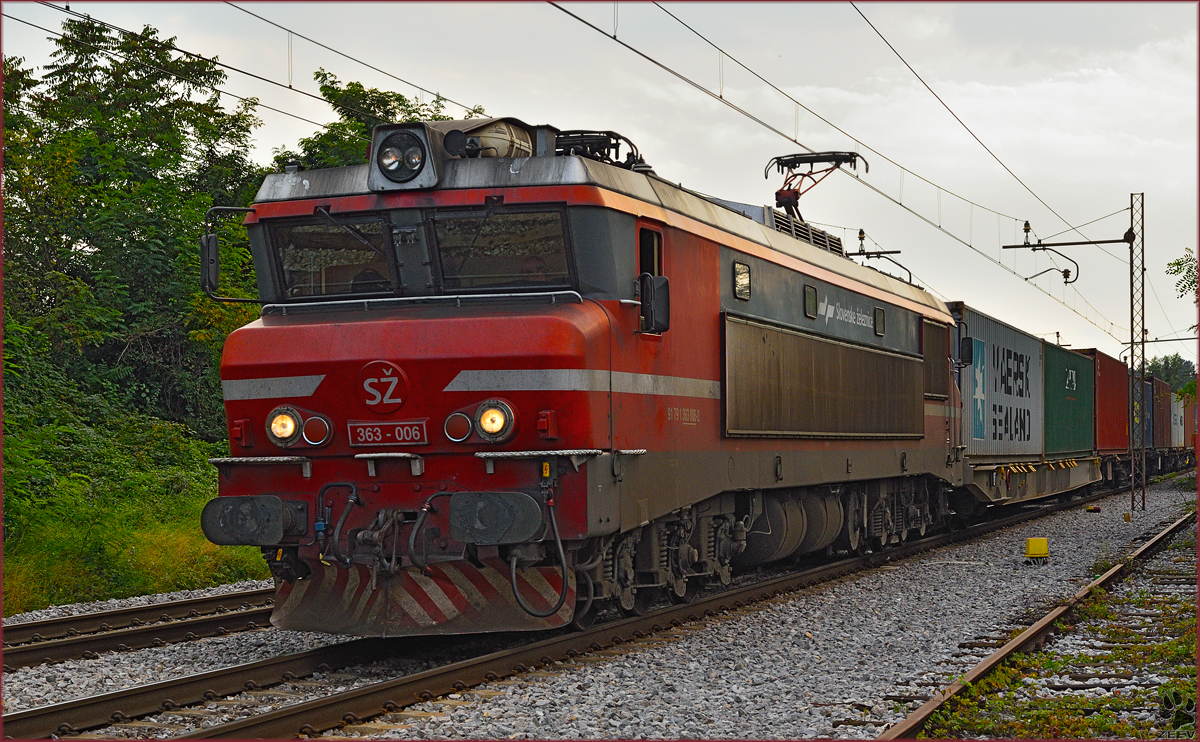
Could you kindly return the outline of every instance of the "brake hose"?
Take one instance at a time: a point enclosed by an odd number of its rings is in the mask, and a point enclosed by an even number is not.
[[[431,504],[434,499],[441,496],[449,496],[453,493],[445,492],[437,492],[428,497],[422,507],[409,537],[409,557],[413,564],[419,568],[421,572],[427,575],[431,574],[427,565],[422,561],[417,561],[416,542],[417,535],[422,528],[425,520],[429,512],[433,511]]]
[[[341,531],[348,517],[353,505],[363,505],[362,501],[357,495],[356,489],[351,485],[351,492],[344,510],[338,521],[333,534],[331,545],[334,558],[348,567],[350,560],[349,555],[343,556],[340,555],[339,543]]]
[[[547,503],[548,510],[562,571],[562,588],[557,602],[552,609],[547,612],[539,612],[530,607],[519,594],[517,583],[517,561],[518,557],[515,553],[510,556],[510,582],[516,602],[527,614],[537,618],[547,618],[558,613],[564,604],[567,596],[568,584],[567,565],[554,511],[554,501],[552,497]]]

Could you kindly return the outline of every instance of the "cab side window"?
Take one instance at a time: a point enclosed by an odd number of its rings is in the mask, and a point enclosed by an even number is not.
[[[638,296],[641,302],[640,313],[640,332],[655,336],[659,335],[669,324],[669,296],[665,294],[665,285],[662,296],[656,297],[655,292],[648,290],[650,286],[666,282],[663,276],[663,237],[661,232],[654,229],[642,227],[638,232],[638,275],[636,281],[638,288]],[[648,275],[653,278],[642,278]]]
[[[654,276],[662,275],[662,236],[660,232],[642,227],[639,231],[639,276],[647,273]]]

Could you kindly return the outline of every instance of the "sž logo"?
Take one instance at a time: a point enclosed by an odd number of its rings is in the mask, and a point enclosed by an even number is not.
[[[392,412],[403,405],[408,396],[408,385],[407,378],[402,369],[395,364],[387,361],[377,360],[367,364],[359,371],[357,388],[361,401],[373,412],[384,414]]]

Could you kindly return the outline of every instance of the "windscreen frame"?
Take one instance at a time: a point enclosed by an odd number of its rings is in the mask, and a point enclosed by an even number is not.
[[[564,290],[575,290],[579,280],[568,206],[564,201],[524,205],[471,207],[416,208],[400,210],[420,215],[418,221],[400,226],[407,227],[417,226],[429,251],[430,266],[434,285],[430,293],[405,291],[397,246],[393,238],[398,222],[393,216],[397,209],[332,213],[333,219],[351,226],[367,223],[381,223],[385,256],[387,261],[389,288],[383,291],[356,293],[315,294],[302,296],[287,296],[289,285],[281,246],[277,245],[278,229],[298,226],[327,225],[332,229],[338,229],[334,223],[318,214],[258,221],[263,249],[269,263],[274,292],[282,303],[312,303],[425,295],[425,296],[534,293]],[[447,279],[443,271],[442,248],[438,241],[436,222],[439,218],[486,218],[496,215],[551,213],[558,216],[567,275],[562,282],[531,285],[504,285],[447,288]],[[347,239],[355,240],[348,232]]]
[[[347,240],[357,243],[356,239],[333,221],[315,213],[311,216],[266,220],[259,222],[263,229],[263,240],[270,264],[276,290],[281,301],[289,303],[305,303],[364,298],[383,298],[397,295],[400,277],[392,237],[392,224],[387,212],[379,211],[346,213],[332,213],[332,219],[353,228],[366,223],[380,223],[384,258],[387,264],[389,288],[382,290],[357,293],[326,293],[295,296],[288,296],[289,284],[281,246],[276,244],[277,229],[301,226],[327,226],[330,230],[344,231]]]
[[[552,203],[526,204],[507,206],[491,205],[476,208],[456,206],[423,210],[423,221],[425,225],[426,237],[432,249],[432,260],[439,295],[469,295],[474,294],[539,292],[563,290],[577,290],[578,276],[568,208],[565,202]],[[438,240],[436,224],[437,219],[490,217],[494,215],[531,214],[537,213],[554,213],[558,215],[561,229],[567,274],[565,283],[530,286],[508,285],[448,289],[443,267],[442,247]]]

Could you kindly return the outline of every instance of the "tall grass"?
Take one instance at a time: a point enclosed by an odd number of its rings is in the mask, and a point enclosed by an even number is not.
[[[199,529],[200,509],[216,492],[216,471],[205,459],[225,454],[226,444],[201,441],[183,426],[113,407],[102,397],[47,395],[31,402],[27,393],[5,401],[4,432],[4,499],[3,612],[5,616],[52,605],[201,587],[243,579],[261,579],[269,575],[257,548],[216,547],[206,540]]]

